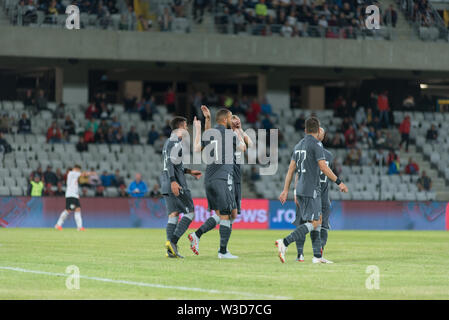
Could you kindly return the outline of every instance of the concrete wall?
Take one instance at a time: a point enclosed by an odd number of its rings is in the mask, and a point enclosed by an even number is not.
[[[281,66],[335,67],[348,68],[406,70],[424,70],[449,71],[449,44],[414,41],[352,40],[319,39],[303,38],[288,39],[273,37],[234,36],[211,34],[179,34],[152,32],[118,32],[98,30],[74,30],[1,26],[0,31],[0,57],[21,57],[68,58],[122,61],[154,61],[217,64]]]

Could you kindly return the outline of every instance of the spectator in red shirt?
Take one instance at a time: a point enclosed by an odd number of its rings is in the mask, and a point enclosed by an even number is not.
[[[169,87],[167,92],[165,93],[165,97],[164,102],[167,107],[169,113],[175,113],[176,109],[175,102],[176,98],[174,90],[172,87]]]
[[[95,141],[94,137],[94,133],[91,128],[88,128],[84,133],[84,143],[94,143]]]
[[[255,97],[251,103],[249,110],[247,114],[247,122],[251,123],[253,124],[257,122],[259,113],[261,112],[261,106],[256,98]]]
[[[419,168],[418,164],[413,161],[412,158],[409,158],[409,161],[405,169],[405,173],[408,174],[412,175],[420,173],[419,172]]]
[[[401,141],[399,145],[400,149],[402,147],[402,143],[405,142],[406,144],[406,152],[408,152],[409,141],[410,127],[411,127],[410,116],[407,115],[402,122],[399,128],[399,130],[401,134]]]
[[[50,127],[47,132],[47,142],[52,143],[56,143],[61,142],[62,135],[60,130],[55,120]]]
[[[99,117],[99,112],[100,110],[96,107],[95,103],[91,103],[87,109],[86,109],[85,113],[85,117],[86,119],[90,119],[95,118],[95,119]]]
[[[351,125],[346,131],[344,135],[345,137],[345,142],[347,147],[354,147],[356,142],[356,135],[354,127]]]
[[[388,91],[383,91],[378,97],[377,101],[379,113],[380,122],[381,122],[383,127],[389,127],[389,110],[390,110],[389,106],[388,95]]]

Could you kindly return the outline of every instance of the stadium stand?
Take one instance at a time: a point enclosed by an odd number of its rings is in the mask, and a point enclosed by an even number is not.
[[[183,1],[155,0],[137,1],[117,0],[85,2],[81,1],[57,0],[36,1],[32,0],[1,0],[0,23],[34,27],[65,27],[67,15],[65,13],[66,7],[71,4],[76,4],[80,9],[80,27],[84,29],[101,28],[99,29],[138,31],[154,31],[184,33],[214,32],[228,34],[293,37],[319,37],[349,39],[361,38],[374,39],[398,39],[447,40],[447,28],[443,19],[431,4],[422,0],[406,0],[358,1],[342,2],[340,6],[331,1],[318,0],[314,1],[266,0],[257,1],[245,0]],[[375,31],[367,29],[365,22],[367,5],[376,4],[381,9],[380,29]]]
[[[367,125],[354,123],[354,119],[340,116],[340,111],[323,110],[284,109],[278,114],[257,117],[255,123],[249,123],[249,112],[243,128],[265,128],[271,124],[273,128],[280,128],[279,153],[279,166],[276,176],[262,176],[253,180],[251,166],[242,166],[245,177],[243,191],[246,197],[275,198],[283,186],[283,179],[289,163],[292,149],[304,134],[300,127],[294,128],[305,118],[313,114],[318,116],[327,132],[327,137],[323,144],[335,155],[334,169],[345,181],[353,192],[343,195],[331,184],[331,199],[374,200],[433,200],[447,196],[446,185],[449,181],[449,113],[410,111],[393,111],[394,121],[390,127],[379,128],[375,143],[370,142]],[[64,107],[64,116],[54,119],[58,105],[49,101],[48,108],[33,115],[25,107],[23,101],[1,101],[1,113],[9,117],[10,125],[3,135],[4,140],[11,145],[12,152],[4,152],[1,166],[0,195],[29,195],[29,180],[33,171],[40,167],[43,172],[50,165],[54,171],[64,171],[78,162],[87,170],[93,169],[101,176],[105,171],[109,176],[119,169],[127,187],[137,172],[142,173],[150,191],[157,182],[161,171],[160,148],[167,130],[166,123],[172,116],[165,105],[153,106],[152,120],[144,121],[141,114],[134,112],[125,112],[125,107],[121,103],[108,106],[110,113],[106,120],[96,119],[92,122],[86,118],[88,106],[80,104],[71,104]],[[96,143],[88,143],[86,152],[78,152],[79,135],[85,136],[86,127],[98,125],[121,128],[125,137],[116,141],[110,134],[114,131],[105,129],[108,133],[102,141],[97,128]],[[62,134],[58,143],[47,143],[49,127],[55,122],[62,132],[67,131],[66,115],[70,115],[75,125],[75,135]],[[411,116],[410,143],[408,152],[398,148],[400,137],[398,128],[406,115]],[[19,120],[23,113],[28,113],[31,119],[31,134],[17,133]],[[189,179],[193,197],[204,197],[203,181]],[[417,184],[424,170],[433,184],[430,190],[419,190]],[[389,162],[394,161],[394,153],[388,154],[389,147],[399,157],[399,174],[389,174]],[[125,196],[119,187],[108,185],[104,187],[104,196]],[[404,172],[410,158],[417,163],[419,170],[414,176]],[[348,147],[350,130],[344,133],[346,125],[355,127],[356,136],[353,146]],[[435,141],[426,141],[426,136],[433,123],[439,132]],[[131,127],[135,127],[139,143],[134,145],[129,144]],[[84,196],[94,196],[98,190],[94,187],[86,188]],[[59,190],[56,182],[45,194],[52,194]],[[344,144],[338,146],[334,144],[336,136],[340,136]],[[238,107],[233,111],[245,118],[244,111]],[[149,131],[157,132],[148,145]],[[437,148],[446,152],[434,152]],[[99,142],[113,141],[112,143],[97,143]],[[204,165],[199,169],[204,170]]]

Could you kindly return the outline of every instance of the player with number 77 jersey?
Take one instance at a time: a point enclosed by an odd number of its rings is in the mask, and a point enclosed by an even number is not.
[[[312,243],[314,254],[314,262],[323,262],[319,237],[322,219],[321,193],[320,182],[320,172],[324,173],[329,179],[337,184],[342,192],[348,192],[347,188],[335,174],[331,170],[326,163],[323,146],[319,140],[320,124],[319,120],[315,117],[311,117],[306,120],[305,127],[306,136],[296,145],[292,154],[290,165],[285,179],[284,188],[279,198],[282,204],[285,203],[293,176],[296,170],[299,177],[296,188],[299,207],[298,215],[304,223],[300,225],[286,238],[277,240],[275,244],[278,248],[278,252],[281,262],[285,263],[285,253],[289,244],[296,241],[305,239],[306,234],[312,231],[318,231],[318,242],[312,239]]]

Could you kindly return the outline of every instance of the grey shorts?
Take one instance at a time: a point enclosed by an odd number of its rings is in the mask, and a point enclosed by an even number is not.
[[[315,221],[319,220],[319,219],[322,214],[321,202],[321,198],[319,197],[314,198],[312,197],[297,196],[297,200],[300,205],[296,207],[296,218],[293,224],[296,226],[298,226],[308,221],[316,220]]]
[[[188,190],[184,191],[180,189],[180,193],[178,197],[171,193],[163,195],[165,200],[167,213],[169,215],[174,212],[183,213],[188,214],[186,213],[194,212],[194,206],[190,191]]]
[[[217,179],[206,181],[205,186],[206,195],[208,203],[209,210],[219,210],[221,215],[230,215],[232,210],[237,208],[235,199],[234,186],[232,178],[227,180]]]
[[[241,210],[241,200],[242,196],[241,191],[241,184],[239,183],[234,183],[234,190],[236,206],[238,211],[238,214],[240,214]]]

